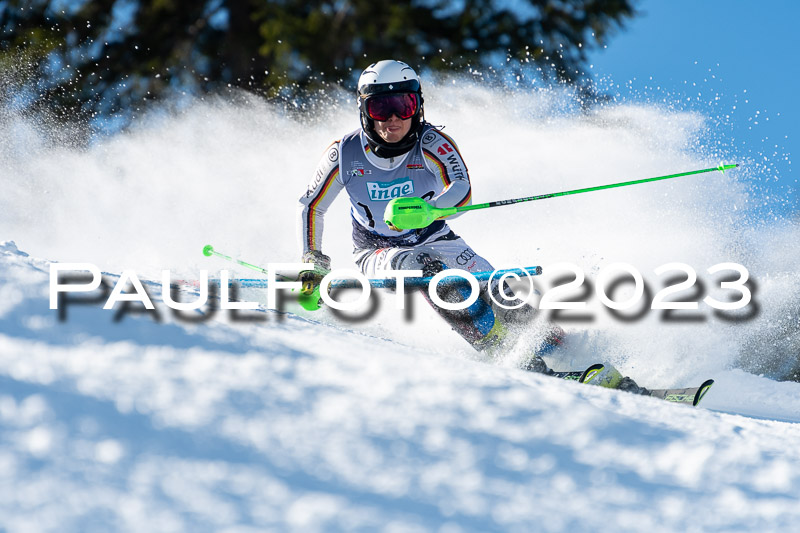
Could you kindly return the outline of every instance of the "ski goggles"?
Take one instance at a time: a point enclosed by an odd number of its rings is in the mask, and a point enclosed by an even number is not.
[[[396,94],[379,95],[368,98],[365,103],[368,116],[373,120],[384,121],[388,120],[393,115],[397,115],[400,119],[405,120],[414,116],[418,109],[419,104],[417,95],[413,93]]]

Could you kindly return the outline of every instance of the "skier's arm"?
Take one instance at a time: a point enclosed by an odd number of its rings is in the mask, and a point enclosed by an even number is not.
[[[460,207],[471,204],[471,186],[467,168],[453,140],[437,130],[430,130],[426,136],[428,142],[423,141],[423,147],[425,163],[435,174],[439,175],[442,181],[442,190],[429,201],[436,208]]]
[[[299,199],[298,220],[297,226],[301,249],[303,254],[312,250],[320,250],[322,245],[322,237],[325,212],[344,186],[339,174],[339,140],[331,144],[326,150],[317,167],[313,178],[309,184],[306,193]]]

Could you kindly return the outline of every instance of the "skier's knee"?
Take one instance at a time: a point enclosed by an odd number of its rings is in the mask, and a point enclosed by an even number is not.
[[[428,251],[411,250],[406,253],[398,256],[394,268],[401,270],[422,270],[424,277],[433,276],[446,268],[444,258],[436,252]]]

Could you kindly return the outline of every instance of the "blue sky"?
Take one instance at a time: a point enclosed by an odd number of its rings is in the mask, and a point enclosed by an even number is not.
[[[595,78],[610,77],[619,87],[618,92],[623,97],[652,102],[670,101],[685,109],[693,109],[721,119],[722,125],[719,132],[735,154],[752,161],[750,169],[770,194],[787,196],[787,186],[800,189],[796,168],[792,170],[791,159],[799,153],[797,142],[800,137],[800,31],[800,2],[792,0],[768,0],[757,2],[730,0],[643,0],[637,3],[641,15],[628,24],[627,28],[610,39],[607,48],[589,53]],[[799,193],[790,195],[796,211]]]

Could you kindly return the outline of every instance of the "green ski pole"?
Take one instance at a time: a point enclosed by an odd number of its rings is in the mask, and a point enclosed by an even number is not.
[[[223,254],[214,250],[213,246],[209,244],[203,248],[203,254],[207,257],[216,256],[264,274],[268,274],[268,270],[263,268]],[[302,307],[310,311],[317,310],[320,306],[319,302],[320,298],[318,285],[309,293],[301,291],[298,297],[298,301]],[[275,273],[276,278],[286,281],[296,281],[296,278]]]
[[[384,211],[384,219],[387,224],[398,229],[416,229],[426,227],[436,220],[461,212],[545,199],[589,192],[644,183],[715,171],[724,172],[726,170],[738,167],[738,164],[721,164],[715,167],[662,176],[629,181],[611,184],[527,197],[514,199],[496,201],[460,207],[444,208],[435,208],[422,199],[414,197],[402,197],[391,200]]]
[[[216,256],[221,258],[251,269],[257,271],[261,273],[268,274],[267,269],[254,265],[238,259],[233,258],[227,255],[221,253],[214,250],[213,246],[209,244],[203,248],[203,254],[207,257]]]

